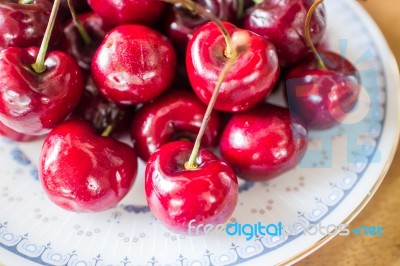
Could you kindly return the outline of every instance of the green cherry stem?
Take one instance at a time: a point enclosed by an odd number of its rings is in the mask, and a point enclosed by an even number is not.
[[[184,166],[186,170],[195,170],[197,167],[196,160],[200,147],[202,138],[204,134],[209,120],[218,96],[219,92],[224,81],[230,70],[236,61],[240,54],[247,50],[248,46],[249,39],[249,35],[245,30],[235,32],[232,36],[231,45],[229,45],[233,48],[231,56],[226,63],[219,76],[211,98],[206,110],[199,132],[196,138],[194,146],[189,159]]]
[[[83,40],[86,45],[90,45],[92,42],[92,40],[90,36],[85,28],[82,24],[78,17],[71,1],[72,0],[67,0],[67,3],[72,17],[73,21],[81,36]]]
[[[59,8],[61,0],[54,0],[54,1],[48,24],[41,44],[37,58],[35,63],[31,65],[35,72],[39,74],[44,72],[46,70],[46,66],[44,64],[47,51],[49,43],[51,37],[51,33],[55,23],[56,18]]]
[[[244,9],[244,0],[237,0],[237,12],[236,16],[237,20],[239,20],[243,17]]]
[[[305,37],[306,40],[308,45],[312,51],[318,63],[320,69],[327,70],[327,68],[323,60],[318,51],[313,43],[311,36],[310,27],[311,20],[312,16],[317,8],[324,0],[316,0],[310,8],[306,16],[305,23],[304,27]]]
[[[218,27],[221,31],[226,43],[226,48],[224,52],[225,57],[229,58],[233,57],[232,56],[231,38],[228,32],[220,20],[212,13],[207,10],[202,6],[200,4],[196,3],[191,0],[162,0],[164,1],[171,4],[181,4],[187,9],[193,13],[198,14],[215,23],[216,23]]]

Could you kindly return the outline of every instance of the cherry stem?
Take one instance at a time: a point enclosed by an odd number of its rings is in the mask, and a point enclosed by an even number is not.
[[[244,0],[237,0],[237,19],[239,20],[243,17],[244,9]]]
[[[35,63],[31,65],[35,72],[39,74],[44,72],[45,70],[46,72],[46,67],[44,63],[49,43],[51,36],[52,30],[54,26],[56,18],[59,8],[61,0],[54,0],[54,1],[48,24],[41,44],[37,58]]]
[[[123,118],[125,114],[126,113],[122,110],[118,108],[114,116],[112,118],[111,116],[111,121],[109,125],[106,126],[106,127],[101,134],[101,136],[106,137],[110,136],[112,132],[113,132],[117,125]]]
[[[219,76],[211,98],[207,108],[198,134],[196,138],[194,146],[189,159],[184,166],[186,170],[193,170],[197,168],[196,160],[200,147],[202,138],[205,132],[208,122],[209,121],[220,90],[223,83],[230,70],[236,61],[240,54],[246,50],[248,46],[249,34],[245,31],[239,31],[234,33],[232,37],[232,41],[231,46],[233,48],[231,56],[228,60],[221,72]]]
[[[305,37],[307,42],[313,53],[318,63],[320,69],[327,70],[327,68],[323,61],[323,60],[315,46],[312,40],[311,35],[310,28],[311,20],[312,16],[317,8],[324,0],[316,0],[310,8],[306,16],[304,29],[305,33]]]
[[[78,17],[71,1],[72,0],[67,0],[68,5],[73,21],[79,32],[83,40],[86,45],[90,45],[92,42],[92,40],[90,36],[85,28],[82,24]]]
[[[111,134],[114,128],[114,125],[112,124],[110,125],[108,125],[104,130],[101,135],[103,137],[109,137]]]
[[[226,48],[224,52],[225,57],[229,58],[233,57],[232,56],[231,38],[229,33],[222,23],[214,14],[207,10],[202,6],[197,3],[196,3],[191,0],[162,0],[168,3],[175,4],[181,4],[186,8],[193,13],[199,14],[200,15],[204,17],[217,24],[218,27],[221,31],[226,43]]]

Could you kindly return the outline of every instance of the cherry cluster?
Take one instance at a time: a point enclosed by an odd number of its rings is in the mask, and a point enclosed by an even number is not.
[[[152,212],[169,229],[182,233],[187,232],[189,221],[205,224],[222,224],[232,215],[238,199],[238,177],[253,181],[264,181],[275,177],[297,165],[306,151],[308,130],[326,129],[336,125],[350,112],[357,102],[361,84],[358,70],[340,54],[318,48],[326,29],[325,10],[321,0],[271,0],[259,1],[237,0],[140,0],[90,0],[86,1],[36,0],[8,0],[0,2],[0,134],[16,141],[30,141],[45,135],[38,167],[42,185],[51,200],[65,209],[80,212],[102,211],[114,207],[130,190],[137,176],[138,157],[146,163],[145,182],[146,199]],[[274,89],[283,87],[288,108],[265,102]],[[128,132],[134,145],[121,142],[120,137]],[[213,153],[217,148],[221,156]]]

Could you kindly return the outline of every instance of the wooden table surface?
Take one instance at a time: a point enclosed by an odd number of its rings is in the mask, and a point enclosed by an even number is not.
[[[382,237],[362,236],[351,235],[347,237],[336,237],[327,244],[300,262],[296,266],[311,265],[400,265],[400,149],[398,148],[395,158],[387,175],[381,186],[375,195],[362,212],[355,219],[350,225],[350,228],[356,228],[363,225],[367,226],[378,225],[384,228]],[[362,4],[375,20],[384,34],[396,57],[400,65],[400,0],[365,0]]]

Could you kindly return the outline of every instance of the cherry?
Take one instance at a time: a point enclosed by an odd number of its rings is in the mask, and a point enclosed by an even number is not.
[[[47,68],[45,72],[39,74],[34,71],[31,66],[35,61],[38,54],[38,48],[18,48],[12,47],[4,50],[0,51],[0,121],[15,131],[30,135],[42,135],[47,133],[57,124],[64,120],[67,115],[71,112],[78,102],[82,92],[83,84],[82,75],[80,70],[74,59],[68,55],[61,52],[54,51],[49,53],[44,63]]]
[[[70,120],[60,124],[49,133],[44,141],[39,161],[39,176],[44,189],[50,199],[59,206],[69,211],[86,212],[102,211],[114,207],[129,191],[135,180],[137,172],[137,158],[133,149],[127,145],[107,137],[97,136],[87,122]]]
[[[225,79],[241,54],[248,49],[249,36],[247,32],[237,31],[231,39],[228,33],[229,46],[231,50],[231,58],[227,61],[220,74],[204,116],[200,129],[194,144],[184,141],[177,141],[166,144],[152,154],[147,162],[145,174],[145,184],[146,198],[150,209],[157,218],[168,228],[179,233],[190,233],[188,229],[189,224],[197,225],[202,224],[218,225],[226,221],[233,212],[237,202],[238,194],[238,187],[237,178],[231,167],[221,160],[211,152],[204,149],[200,149],[200,145],[219,93]],[[203,227],[198,233],[206,233]]]
[[[0,122],[14,130],[29,135],[41,135],[47,133],[57,124],[64,120],[78,102],[83,88],[82,74],[74,59],[68,55],[58,51],[50,52],[46,58],[46,53],[51,34],[60,2],[60,0],[55,0],[47,28],[40,49],[34,47],[30,48],[19,48],[11,47],[0,51]]]
[[[208,224],[215,225],[224,223],[232,214],[237,202],[238,194],[238,185],[236,176],[234,172],[227,164],[223,162],[211,152],[204,149],[200,150],[196,160],[197,168],[192,170],[187,170],[184,166],[190,155],[193,145],[192,143],[185,141],[176,141],[164,145],[158,150],[152,154],[147,164],[145,174],[145,184],[146,198],[150,209],[165,226],[171,230],[180,233],[188,233],[188,226],[190,221],[195,220],[193,225],[204,224]]]
[[[289,107],[295,112],[299,114],[310,128],[317,129],[324,129],[329,128],[340,122],[353,108],[357,102],[360,90],[361,82],[360,76],[356,68],[342,56],[332,52],[327,51],[323,52],[318,52],[311,39],[309,28],[312,14],[324,0],[316,0],[310,9],[307,15],[305,25],[305,34],[306,38],[315,58],[311,57],[306,61],[290,70],[287,75],[286,85]]]
[[[24,48],[32,46],[39,46],[44,36],[44,34],[51,11],[52,5],[51,1],[47,0],[33,0],[26,4],[20,4],[21,1],[13,0],[5,0],[0,2],[0,50],[10,47],[19,47]],[[59,38],[60,34],[60,26],[57,22],[53,32],[52,44],[55,45]]]
[[[132,119],[132,115],[134,111],[133,107],[121,106],[111,102],[99,93],[89,74],[86,78],[86,83],[85,88],[78,104],[71,115],[72,118],[81,119],[90,123],[96,132],[99,134],[105,131],[109,125],[113,125],[113,130],[111,136],[115,138],[120,137],[126,133],[128,129],[128,125]]]
[[[87,0],[92,9],[102,17],[106,21],[111,24],[115,25],[130,24],[153,24],[159,18],[163,11],[165,7],[165,3],[160,0],[91,0]]]
[[[26,135],[22,133],[17,132],[4,125],[4,124],[0,122],[0,136],[2,136],[8,138],[8,139],[20,142],[26,142],[35,140],[36,138],[37,137],[33,136]]]
[[[307,136],[307,130],[303,122],[295,115],[290,113],[288,109],[268,104],[263,104],[256,108],[243,113],[234,114],[228,122],[221,136],[220,143],[220,150],[223,157],[237,172],[239,176],[245,179],[255,181],[264,181],[272,178],[296,166],[305,152],[308,143]]]
[[[174,44],[180,51],[185,52],[188,43],[192,36],[194,31],[199,27],[208,22],[208,19],[204,17],[189,11],[180,3],[176,3],[169,8],[166,16],[165,17],[164,24],[167,35],[172,40]],[[237,15],[240,1],[232,0],[206,0],[202,0],[196,1],[207,10],[215,15],[218,19],[226,21],[235,22]]]
[[[280,62],[282,66],[287,66],[297,62],[306,56],[309,48],[304,38],[304,25],[307,12],[315,1],[313,0],[271,0],[262,2],[249,9],[244,19],[243,27],[260,35],[274,43],[277,49]],[[317,44],[322,38],[326,28],[325,13],[324,7],[320,6],[314,14],[310,22],[313,43]]]
[[[290,109],[298,114],[304,120],[308,127],[315,129],[327,129],[339,123],[353,108],[357,103],[360,90],[361,79],[358,71],[351,63],[340,55],[329,51],[319,52],[327,69],[320,69],[315,58],[311,56],[303,63],[290,70],[286,76],[286,90]]]
[[[83,37],[80,32],[75,22],[72,19],[64,28],[64,40],[62,44],[63,45],[62,49],[66,51],[75,57],[80,67],[86,70],[89,70],[93,56],[97,48],[103,40],[107,33],[111,28],[99,15],[90,12],[90,13],[81,14],[77,18],[87,32],[88,36]]]
[[[248,31],[249,39],[249,48],[239,57],[227,76],[217,100],[215,107],[216,110],[231,112],[243,111],[253,107],[262,101],[271,92],[278,80],[280,68],[274,45],[258,35]],[[219,75],[224,66],[229,59],[229,50],[231,49],[225,42],[224,37],[215,23],[210,22],[197,29],[189,43],[186,56],[187,72],[194,91],[203,102],[208,103]],[[229,23],[223,21],[222,25],[226,28],[227,33],[232,34],[241,30]]]
[[[77,13],[82,14],[80,13],[90,12],[90,8],[87,2],[88,1],[77,0],[62,0],[61,2],[60,11],[58,15],[59,16],[61,21],[64,22],[68,21],[71,17],[71,15],[69,11],[69,7],[68,2],[70,1],[70,2],[76,11]]]
[[[173,80],[175,72],[176,56],[174,49],[167,39],[159,33],[145,26],[137,25],[123,25],[116,28],[109,32],[95,53],[92,62],[92,75],[96,85],[105,97],[118,104],[126,104],[124,105],[144,103],[157,97],[170,86]]]
[[[198,132],[206,110],[206,106],[190,91],[175,90],[157,99],[153,102],[144,105],[136,114],[132,123],[131,130],[131,136],[135,143],[135,149],[140,158],[147,161],[151,154],[166,143],[176,139],[185,138],[193,140]],[[218,113],[213,112],[208,123],[202,142],[202,147],[207,148],[215,147],[218,142],[217,138],[220,126],[220,119]]]

